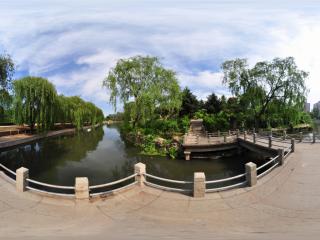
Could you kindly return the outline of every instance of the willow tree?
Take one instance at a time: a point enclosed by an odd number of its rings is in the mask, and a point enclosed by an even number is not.
[[[46,79],[39,77],[31,77],[29,76],[13,82],[14,92],[14,104],[15,112],[14,116],[16,122],[20,124],[27,123],[33,132],[36,123],[38,129],[48,129],[53,126],[54,122],[54,111],[56,102],[57,94],[56,90],[53,84]]]
[[[249,68],[246,59],[239,59],[227,61],[223,63],[222,68],[224,72],[224,82],[229,88],[232,93],[239,98],[248,119],[252,121],[256,126],[267,125],[276,118],[282,119],[282,122],[277,121],[279,125],[288,124],[292,125],[298,122],[300,113],[303,109],[304,104],[306,100],[306,96],[308,91],[305,84],[305,80],[308,75],[305,71],[299,70],[292,57],[282,59],[276,58],[271,61],[257,62],[253,68]]]
[[[130,108],[126,107],[124,108],[130,110],[130,119],[134,127],[140,124],[144,124],[148,120],[152,119],[158,114],[162,118],[167,118],[177,113],[181,105],[181,91],[174,71],[164,68],[157,58],[148,56],[136,56],[126,59],[121,59],[117,62],[116,66],[109,71],[108,75],[103,82],[103,86],[110,90],[110,101],[116,110],[118,100],[126,106],[130,102]]]
[[[57,99],[55,121],[61,123],[72,123],[77,129],[81,129],[85,125],[95,125],[96,123],[100,123],[104,120],[104,116],[102,110],[92,103],[84,101],[84,100],[77,96],[67,97],[60,94]]]

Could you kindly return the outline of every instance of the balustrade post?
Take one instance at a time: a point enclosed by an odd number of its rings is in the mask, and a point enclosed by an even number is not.
[[[270,136],[272,137],[273,135],[272,129],[271,128],[269,135]]]
[[[299,133],[300,137],[300,142],[304,141],[303,140],[303,133],[301,132]]]
[[[189,161],[191,158],[191,152],[189,151],[184,151],[185,159],[185,160]]]
[[[279,154],[278,160],[280,165],[283,165],[284,163],[284,149],[278,149],[278,156]]]
[[[247,131],[244,131],[244,140],[247,140]]]
[[[253,134],[253,143],[256,143],[256,135],[258,134],[254,133]]]
[[[270,149],[272,146],[272,136],[269,136],[268,138],[269,142],[268,144]]]
[[[286,140],[287,136],[286,130],[284,130],[283,133],[283,139]]]
[[[291,151],[292,153],[295,152],[295,140],[293,137],[291,140]]]
[[[256,164],[251,162],[250,162],[245,165],[246,173],[246,179],[248,186],[252,187],[253,186],[257,184],[257,175]]]
[[[19,192],[23,192],[27,190],[28,182],[27,183],[27,178],[29,178],[29,170],[26,168],[22,167],[16,170],[16,190]]]
[[[206,181],[205,173],[203,172],[195,172],[194,175],[194,182],[193,193],[193,197],[197,198],[201,198],[205,196],[206,189],[206,185],[205,181]]]
[[[314,131],[313,134],[313,143],[316,143],[316,135]]]
[[[228,142],[227,141],[227,137],[225,133],[223,137],[224,137],[224,143]]]
[[[228,130],[228,136],[231,136],[231,132],[232,131]]]
[[[145,179],[146,169],[146,165],[140,162],[140,163],[135,164],[134,167],[134,172],[138,175],[136,176],[135,177],[136,182],[137,180],[138,185],[142,187],[142,185],[143,187],[146,180]]]
[[[236,137],[239,138],[240,132],[238,128],[236,131]]]
[[[220,137],[220,130],[218,130],[217,135],[218,133],[218,137]]]
[[[253,135],[255,132],[255,128],[253,128]]]
[[[76,199],[81,200],[89,199],[89,181],[87,177],[76,177],[75,182],[75,195]]]

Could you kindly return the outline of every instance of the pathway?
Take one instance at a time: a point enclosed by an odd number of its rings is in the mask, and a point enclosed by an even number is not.
[[[84,201],[65,200],[43,197],[29,193],[17,193],[11,184],[0,178],[0,239],[58,239],[107,239],[303,239],[319,239],[320,229],[320,166],[318,144],[297,144],[296,152],[287,158],[285,166],[277,168],[259,181],[258,185],[252,188],[243,188],[217,193],[208,194],[202,199],[195,199],[181,194],[165,192],[147,187],[141,188],[137,187],[124,193],[115,195],[105,199],[88,202]]]

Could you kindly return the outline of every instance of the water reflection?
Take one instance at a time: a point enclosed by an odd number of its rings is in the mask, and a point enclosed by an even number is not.
[[[30,171],[30,177],[36,180],[48,183],[64,185],[74,185],[74,177],[88,177],[91,185],[104,183],[122,178],[133,173],[133,165],[137,162],[142,162],[147,164],[147,171],[152,174],[163,177],[180,180],[192,179],[194,171],[204,171],[208,179],[216,179],[236,175],[244,172],[244,164],[249,161],[253,161],[259,164],[265,160],[263,157],[253,153],[247,152],[239,156],[232,156],[215,159],[197,159],[190,161],[186,161],[182,159],[171,160],[165,157],[145,156],[140,155],[138,149],[122,140],[117,126],[103,126],[89,132],[81,132],[71,136],[64,136],[42,140],[0,153],[0,162],[5,165],[14,170],[22,166],[27,167]]]

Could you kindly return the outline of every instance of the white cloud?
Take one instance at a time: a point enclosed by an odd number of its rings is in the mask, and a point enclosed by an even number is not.
[[[0,48],[6,49],[16,60],[20,69],[35,75],[44,75],[56,84],[60,93],[80,95],[101,105],[109,98],[106,90],[101,88],[102,80],[119,58],[140,54],[158,55],[166,66],[176,71],[181,84],[189,87],[202,99],[214,91],[218,94],[228,94],[221,82],[220,64],[227,59],[238,57],[247,57],[251,65],[260,60],[270,60],[274,57],[294,56],[299,67],[311,72],[307,83],[310,89],[309,101],[313,102],[320,100],[320,83],[318,79],[320,72],[320,49],[317,45],[320,41],[320,18],[318,14],[320,3],[304,1],[302,4],[297,1],[283,2],[267,1],[248,1],[240,3],[236,1],[223,2],[219,1],[141,1],[133,3],[129,1],[109,2],[97,0],[91,1],[42,1],[32,0],[23,2],[16,0],[2,0],[0,4],[0,14],[4,20],[0,22]],[[111,107],[103,106],[106,112],[111,112]]]

